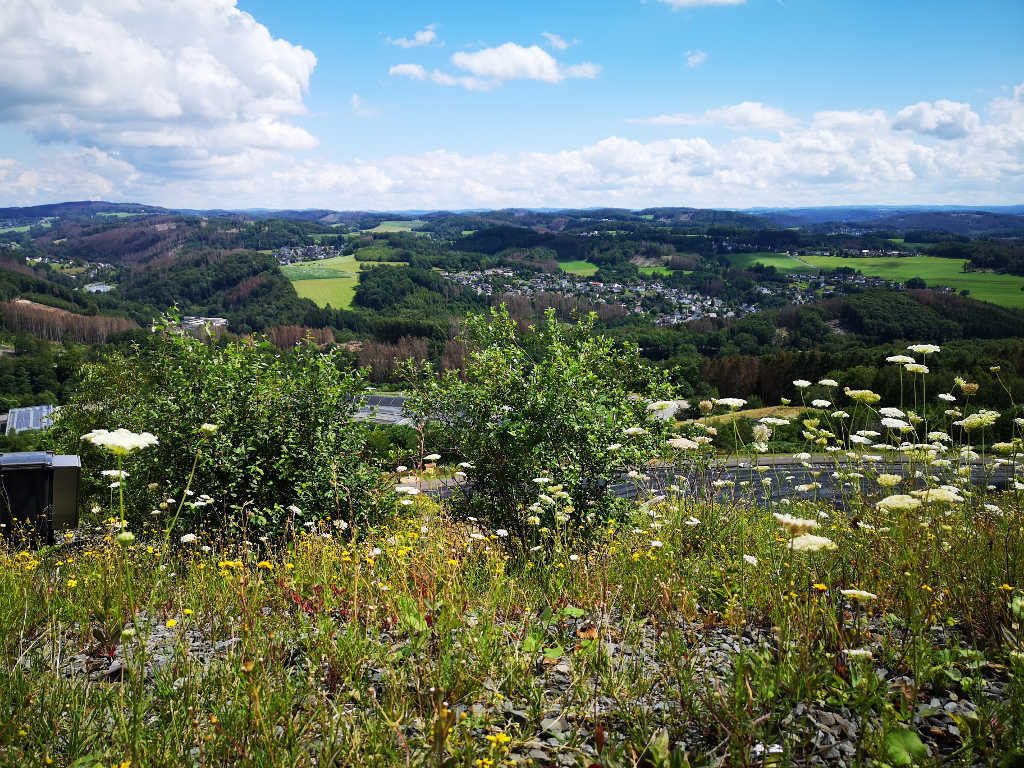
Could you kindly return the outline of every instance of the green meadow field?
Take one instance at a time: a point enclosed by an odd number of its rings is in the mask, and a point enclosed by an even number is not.
[[[962,272],[966,260],[941,258],[930,256],[850,258],[826,256],[806,256],[804,260],[816,267],[827,269],[842,267],[851,267],[867,275],[902,281],[915,277],[922,278],[929,287],[946,286],[959,290],[967,289],[973,298],[1012,308],[1024,308],[1024,277],[986,272]]]
[[[668,275],[673,274],[674,270],[664,266],[650,266],[646,267],[639,267],[639,273],[645,276]]]
[[[727,256],[729,262],[734,268],[744,269],[757,264],[768,266],[773,266],[780,272],[787,272],[812,271],[806,265],[784,254],[767,252],[759,252],[757,253],[734,253]]]
[[[567,273],[586,277],[595,274],[599,269],[596,265],[584,260],[574,260],[570,261],[560,261],[559,266],[561,270]]]
[[[360,271],[386,262],[357,261],[354,254],[319,261],[288,265],[281,267],[282,272],[292,283],[299,297],[310,299],[319,306],[345,310],[351,306]],[[387,262],[394,265],[399,262]]]
[[[365,231],[377,233],[383,233],[411,231],[426,224],[425,220],[400,220],[382,221],[378,226]]]
[[[781,272],[811,272],[810,267],[828,270],[845,267],[854,269],[866,275],[904,282],[915,277],[923,279],[929,287],[947,286],[957,290],[969,290],[972,298],[1012,308],[1024,308],[1024,277],[986,272],[962,272],[966,260],[942,258],[931,256],[885,257],[852,258],[833,256],[807,256],[801,257],[806,264],[784,254],[772,253],[741,253],[728,256],[732,266],[742,268],[757,264],[774,266]]]

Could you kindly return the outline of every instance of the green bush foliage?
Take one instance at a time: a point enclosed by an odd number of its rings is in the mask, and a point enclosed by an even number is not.
[[[61,410],[53,431],[58,450],[82,454],[85,496],[105,495],[110,478],[101,475],[110,462],[79,439],[94,428],[152,431],[160,441],[157,447],[128,458],[124,468],[132,474],[130,509],[135,516],[146,515],[169,496],[179,501],[191,477],[193,493],[213,496],[213,504],[193,506],[191,496],[181,514],[186,528],[200,525],[253,526],[271,535],[325,516],[358,524],[374,518],[390,502],[381,477],[364,455],[366,427],[349,419],[362,399],[366,384],[361,372],[343,369],[337,353],[321,353],[311,345],[302,345],[287,354],[277,354],[266,344],[243,340],[217,345],[181,335],[157,333],[149,344],[128,354],[113,352],[101,362],[84,366],[81,385],[72,403]],[[218,425],[217,434],[203,437],[200,426],[207,423]]]
[[[635,346],[620,345],[593,333],[593,316],[569,328],[558,323],[550,310],[543,322],[520,335],[504,305],[489,315],[469,316],[464,335],[470,350],[465,373],[449,372],[441,376],[426,375],[420,380],[408,406],[419,420],[434,423],[437,443],[426,448],[457,455],[468,460],[462,491],[451,499],[460,512],[508,531],[521,545],[532,540],[531,526],[563,531],[580,543],[613,512],[615,501],[607,492],[607,485],[663,452],[667,423],[656,418],[641,393],[655,401],[670,396],[665,377],[643,365]],[[537,502],[544,491],[565,494],[561,503]]]

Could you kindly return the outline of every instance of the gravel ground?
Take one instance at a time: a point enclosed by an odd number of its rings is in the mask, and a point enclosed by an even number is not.
[[[642,717],[651,734],[666,729],[680,739],[673,745],[713,765],[722,765],[725,746],[710,739],[706,712],[695,718],[682,711],[673,681],[680,672],[665,660],[670,629],[686,641],[693,684],[711,698],[729,686],[739,652],[773,652],[778,647],[769,628],[748,627],[740,635],[728,628],[678,620],[672,625],[644,621],[634,642],[625,642],[614,628],[623,625],[622,616],[566,617],[560,627],[563,637],[591,637],[596,628],[610,667],[628,670],[647,683],[644,695],[621,701],[603,692],[599,674],[586,673],[582,696],[570,688],[575,675],[572,656],[535,662],[535,680],[543,689],[539,714],[535,703],[497,696],[499,685],[487,678],[482,687],[495,693],[482,701],[455,703],[454,711],[490,716],[490,721],[520,734],[509,759],[543,765],[589,765],[597,757],[598,726],[608,744],[621,743],[630,735],[630,725]],[[748,745],[752,763],[770,764],[773,755],[786,755],[796,766],[853,766],[865,725],[857,714],[819,700],[800,703],[788,711],[763,711],[750,715],[771,720],[783,735],[778,743]],[[240,649],[240,637],[211,639],[196,625],[168,629],[162,620],[151,620],[140,613],[133,628],[146,638],[145,675],[152,680],[154,672],[172,662],[182,650],[203,665],[224,661]],[[945,759],[962,746],[960,726],[973,718],[978,707],[960,688],[918,691],[912,725],[933,756]],[[30,669],[54,665],[67,678],[83,677],[98,685],[117,685],[127,663],[125,646],[99,643],[49,661],[28,653],[18,662]],[[871,671],[893,691],[909,697],[914,680],[874,663]],[[379,697],[392,683],[390,669],[367,667],[362,670],[366,688]],[[1005,681],[996,667],[981,666],[985,697],[1003,701]],[[930,639],[937,647],[958,648],[962,644],[953,632],[939,631]],[[376,640],[397,652],[410,640],[406,636],[384,632]],[[310,665],[298,642],[290,664],[305,673]],[[429,726],[419,720],[407,724],[407,737],[421,736]],[[510,643],[517,643],[522,624],[517,620],[504,630]],[[876,651],[884,633],[877,621],[870,627]],[[138,654],[140,645],[135,642],[127,653]],[[877,730],[877,718],[866,727]],[[415,663],[414,656],[401,663]]]

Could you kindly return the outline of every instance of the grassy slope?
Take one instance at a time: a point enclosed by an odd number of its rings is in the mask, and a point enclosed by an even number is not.
[[[942,285],[951,287],[957,290],[968,289],[972,298],[1014,308],[1024,308],[1024,277],[983,272],[962,273],[964,260],[939,258],[929,256],[848,258],[825,256],[806,256],[804,260],[817,267],[829,269],[840,267],[851,267],[867,275],[902,281],[915,277],[923,278],[929,287]]]
[[[354,255],[346,255],[320,261],[288,265],[281,268],[283,273],[292,283],[300,297],[308,298],[321,307],[331,306],[337,309],[346,309],[350,307],[358,280],[359,271],[384,262],[357,261]]]
[[[366,231],[378,233],[399,232],[411,231],[419,227],[423,226],[426,222],[422,220],[393,220],[391,221],[382,221],[378,226]]]
[[[559,266],[564,272],[581,276],[590,276],[596,273],[599,269],[596,265],[584,260],[572,260],[570,261],[563,261],[559,262]]]
[[[757,253],[736,253],[727,255],[728,261],[734,267],[741,269],[747,268],[755,264],[761,264],[767,266],[774,266],[779,272],[805,272],[812,271],[807,266],[784,254],[765,252]]]
[[[639,267],[640,274],[646,276],[669,275],[673,274],[674,270],[664,266],[648,266],[644,267]]]
[[[983,272],[963,273],[962,268],[965,261],[927,256],[850,258],[832,256],[802,256],[802,260],[816,268],[829,269],[848,267],[869,275],[891,280],[904,281],[917,277],[924,279],[929,287],[946,286],[959,290],[968,289],[972,298],[1014,308],[1024,308],[1024,277]],[[774,266],[781,272],[811,272],[806,265],[784,254],[772,253],[741,253],[729,255],[729,262],[740,269],[757,263]]]

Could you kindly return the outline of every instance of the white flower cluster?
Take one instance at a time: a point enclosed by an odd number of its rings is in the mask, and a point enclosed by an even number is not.
[[[104,448],[115,455],[124,455],[159,443],[158,439],[150,432],[134,433],[122,427],[112,432],[104,429],[94,430],[82,436],[82,439],[98,447]]]

